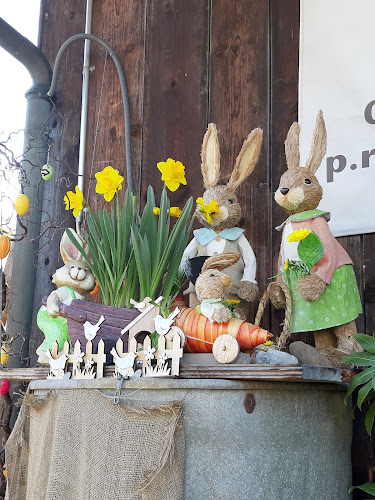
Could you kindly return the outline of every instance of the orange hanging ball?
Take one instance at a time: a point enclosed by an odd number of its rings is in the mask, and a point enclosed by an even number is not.
[[[1,259],[5,258],[8,254],[10,250],[10,240],[8,236],[4,235],[0,235],[0,259]]]
[[[30,204],[29,199],[25,194],[21,194],[16,197],[14,204],[14,205],[16,212],[19,216],[23,216],[24,215],[28,212]]]

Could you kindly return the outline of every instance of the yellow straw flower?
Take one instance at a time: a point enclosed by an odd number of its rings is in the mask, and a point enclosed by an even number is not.
[[[289,259],[286,259],[284,266],[283,271],[286,271],[288,269],[289,265]]]
[[[96,180],[97,178],[96,192],[104,195],[104,199],[108,202],[112,200],[116,192],[122,189],[122,183],[124,179],[120,174],[119,176],[119,171],[114,169],[110,166],[107,166],[104,170],[95,174]]]
[[[306,238],[311,232],[311,230],[305,229],[294,230],[287,238],[287,241],[290,242],[295,242],[300,241]]]
[[[199,210],[210,224],[212,223],[212,215],[219,212],[219,209],[217,200],[215,199],[206,205],[205,206],[204,201],[202,197],[199,197],[196,201],[197,205],[199,205]]]
[[[84,201],[83,200],[83,194],[79,189],[77,185],[75,189],[75,193],[72,191],[68,191],[64,197],[64,201],[66,205],[66,210],[73,210],[73,215],[74,217],[78,217],[79,212],[82,210]]]
[[[176,161],[170,158],[168,158],[166,162],[161,162],[157,163],[157,167],[162,174],[161,180],[165,182],[165,186],[172,192],[177,190],[180,184],[187,184],[185,177],[185,167],[180,161]]]

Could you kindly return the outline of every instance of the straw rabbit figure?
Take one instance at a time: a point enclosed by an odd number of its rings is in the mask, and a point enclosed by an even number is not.
[[[78,250],[70,240],[66,232],[64,232],[60,244],[60,251],[64,264],[61,268],[57,269],[52,278],[53,283],[57,286],[57,290],[51,292],[47,299],[47,306],[42,306],[39,311],[37,317],[37,323],[39,327],[45,335],[45,339],[42,345],[42,352],[52,348],[53,343],[57,340],[60,348],[62,348],[65,341],[70,340],[67,325],[67,320],[59,315],[59,301],[69,306],[73,299],[83,299],[85,294],[91,291],[95,288],[95,279],[87,264]],[[80,244],[83,245],[81,238],[71,228],[71,231]]]
[[[244,142],[229,180],[226,184],[219,184],[220,168],[220,153],[216,126],[210,123],[203,141],[201,157],[202,161],[201,166],[205,190],[201,203],[197,205],[196,214],[199,221],[204,227],[194,231],[194,237],[184,252],[180,267],[184,267],[189,259],[200,256],[211,256],[216,253],[238,252],[241,257],[235,264],[227,268],[225,272],[231,279],[232,283],[239,288],[231,288],[231,297],[242,299],[237,310],[245,320],[249,309],[249,302],[257,299],[259,292],[255,277],[256,271],[256,260],[254,252],[244,234],[244,230],[236,226],[240,221],[242,214],[241,208],[235,193],[240,184],[252,173],[258,160],[261,149],[262,139],[262,129],[254,129]],[[191,283],[186,293],[190,293],[190,307],[195,307],[197,303],[193,285]],[[217,203],[215,212],[207,214],[202,210],[202,206],[207,207],[212,202]]]
[[[323,114],[319,111],[317,117],[310,154],[305,167],[300,167],[299,138],[299,125],[294,122],[290,128],[285,144],[286,157],[288,169],[281,177],[279,187],[275,194],[275,200],[289,215],[285,222],[276,229],[283,232],[278,265],[284,280],[290,289],[292,300],[291,332],[314,331],[315,346],[335,364],[339,364],[340,360],[345,353],[362,350],[352,336],[356,331],[355,319],[362,311],[361,303],[351,260],[347,253],[332,235],[328,225],[330,214],[317,208],[322,196],[322,189],[315,175],[325,154],[327,137]],[[300,277],[285,267],[286,262],[300,260],[297,249],[298,241],[287,241],[288,236],[296,229],[305,229],[313,231],[318,237],[323,247],[323,256],[311,269],[311,273]],[[279,308],[285,307],[284,297],[277,290],[271,296],[272,303]]]
[[[239,253],[224,253],[222,254],[215,254],[204,262],[201,273],[198,277],[195,285],[197,298],[200,303],[197,307],[198,311],[205,316],[212,322],[221,323],[226,323],[234,316],[228,307],[223,301],[228,298],[232,283],[230,277],[221,272],[224,269],[235,264],[241,257]]]

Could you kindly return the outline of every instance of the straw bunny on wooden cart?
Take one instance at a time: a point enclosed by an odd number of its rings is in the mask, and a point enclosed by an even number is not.
[[[37,315],[37,323],[39,327],[45,335],[45,339],[42,345],[42,352],[52,348],[53,343],[57,340],[60,348],[62,348],[65,341],[70,341],[67,325],[67,319],[59,315],[59,302],[69,306],[73,299],[83,299],[84,295],[92,291],[95,286],[95,279],[86,262],[79,251],[71,241],[65,230],[60,243],[60,251],[64,266],[56,270],[52,278],[53,283],[57,286],[57,290],[52,291],[48,297],[46,306],[42,306]],[[88,251],[88,249],[82,240],[73,229],[69,229],[86,251]],[[40,349],[36,352],[41,355]]]
[[[310,331],[314,332],[316,348],[321,351],[335,364],[339,364],[340,360],[345,353],[362,350],[352,336],[356,331],[355,319],[362,311],[361,303],[351,260],[349,256],[333,236],[327,223],[330,218],[330,213],[316,209],[322,197],[322,189],[315,175],[325,154],[327,137],[323,114],[319,111],[316,122],[310,154],[305,168],[300,166],[299,140],[299,125],[294,122],[290,128],[285,144],[285,148],[288,170],[282,176],[275,197],[276,202],[285,209],[290,216],[276,229],[283,232],[279,258],[279,267],[284,281],[288,286],[292,299],[291,333]],[[309,237],[310,232],[317,242],[321,244],[320,259],[303,274],[293,271],[293,266],[300,265],[302,260],[299,245],[303,244],[303,239]],[[271,295],[271,300],[275,307],[284,308],[284,300],[277,287]],[[315,238],[314,232],[319,239]]]
[[[208,129],[204,137],[201,156],[202,160],[201,167],[205,190],[202,198],[198,198],[197,203],[196,215],[200,222],[205,227],[194,231],[194,237],[184,252],[181,263],[181,267],[186,266],[188,259],[200,256],[211,256],[216,253],[238,252],[241,257],[236,264],[229,267],[224,271],[238,288],[232,288],[230,298],[238,297],[242,299],[237,309],[245,320],[249,307],[249,302],[257,299],[259,292],[255,277],[256,271],[256,260],[253,250],[244,235],[244,229],[236,227],[242,216],[241,208],[235,193],[239,185],[252,173],[258,160],[262,142],[262,129],[254,129],[245,141],[239,154],[229,181],[225,184],[219,184],[220,166],[220,153],[216,128],[215,124],[209,124]],[[195,307],[197,303],[194,287],[191,283],[186,293],[190,293],[190,306]]]

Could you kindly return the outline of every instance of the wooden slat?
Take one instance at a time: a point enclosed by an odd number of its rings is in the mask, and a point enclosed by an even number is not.
[[[54,168],[54,177],[44,184],[44,195],[41,232],[47,227],[56,226],[61,230],[49,230],[39,241],[38,255],[36,259],[37,273],[34,297],[33,323],[30,341],[30,349],[31,363],[35,365],[37,358],[35,351],[44,339],[42,332],[38,329],[35,319],[43,297],[51,292],[55,287],[51,282],[51,277],[57,268],[62,265],[59,249],[59,245],[63,230],[67,225],[74,226],[74,218],[66,212],[63,198],[67,191],[73,189],[77,182],[77,174],[79,139],[81,95],[83,42],[76,42],[64,55],[59,74],[54,110],[45,126],[49,129],[49,142],[52,146],[50,153],[50,162]],[[40,34],[40,42],[42,50],[53,67],[57,52],[60,47],[70,36],[84,31],[85,19],[85,3],[72,0],[67,0],[63,2],[55,2],[51,0],[43,0],[41,7],[42,28]],[[32,290],[24,291],[32,296]]]
[[[28,382],[33,380],[44,379],[46,378],[50,370],[49,366],[47,367],[20,368],[4,369],[0,369],[0,377],[7,380],[14,381],[24,381]]]
[[[246,230],[246,236],[254,250],[257,260],[257,278],[261,291],[266,287],[268,275],[268,261],[269,233],[268,229],[269,205],[268,159],[267,155],[268,141],[268,93],[269,71],[268,48],[269,39],[268,26],[269,11],[267,2],[261,2],[257,0],[246,0],[238,2],[229,2],[225,0],[216,0],[212,5],[212,24],[210,76],[210,106],[209,121],[215,122],[218,128],[221,157],[221,170],[223,177],[227,179],[231,173],[242,144],[252,129],[258,127],[263,128],[264,136],[262,150],[258,163],[250,177],[238,188],[237,192],[243,215],[242,227]],[[252,305],[248,320],[254,321],[256,305]],[[268,328],[268,322],[266,317],[262,327]]]
[[[374,258],[375,252],[375,234],[363,235],[363,271],[364,275],[363,279],[364,291],[364,301],[365,319],[366,323],[365,328],[365,333],[372,335],[375,330],[375,262]]]
[[[278,273],[277,264],[282,235],[273,228],[278,225],[287,217],[286,213],[275,201],[273,197],[278,187],[280,178],[286,169],[284,143],[290,125],[298,119],[298,68],[299,46],[299,0],[286,0],[282,2],[271,0],[270,20],[271,26],[271,73],[272,77],[270,89],[271,94],[270,133],[270,176],[271,190],[269,200],[271,207],[271,217],[268,227],[271,237],[271,244],[269,248],[268,265],[268,276],[273,276]],[[280,323],[284,320],[284,311],[276,311],[272,306],[271,311],[271,332],[276,333],[281,331]],[[312,336],[308,334],[302,334],[301,340],[309,340]],[[293,340],[297,340],[297,336],[293,335]]]
[[[145,22],[144,8],[147,2],[143,0],[127,0],[126,2],[114,1],[102,1],[94,3],[92,30],[97,35],[107,41],[115,51],[123,66],[126,76],[130,103],[133,169],[133,180],[135,188],[135,194],[139,195],[142,141],[143,95],[144,70]],[[86,163],[87,172],[91,166],[93,154],[94,158],[92,175],[109,165],[119,170],[126,180],[126,168],[124,138],[124,120],[122,100],[119,82],[116,69],[110,57],[108,57],[104,77],[105,50],[95,43],[91,43],[92,51],[91,64],[95,69],[90,80],[89,124]],[[89,201],[91,207],[95,209],[108,205],[103,198],[95,193],[95,179],[93,179],[90,190]],[[101,105],[99,110],[100,99]]]
[[[148,184],[152,184],[158,197],[162,187],[161,176],[156,166],[157,162],[164,161],[169,157],[182,162],[186,168],[187,186],[182,186],[174,193],[168,193],[173,205],[181,206],[191,194],[196,197],[201,190],[200,161],[200,150],[207,119],[207,61],[209,26],[208,6],[210,2],[206,0],[170,0],[168,1],[149,1],[146,14],[147,18],[144,105],[144,125],[142,187],[142,194],[144,200]]]

